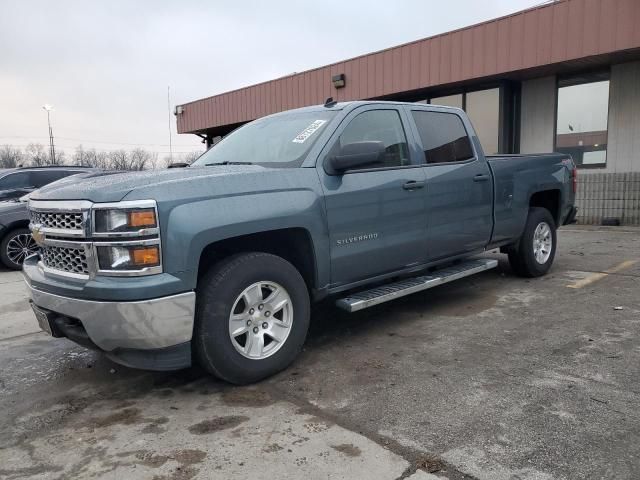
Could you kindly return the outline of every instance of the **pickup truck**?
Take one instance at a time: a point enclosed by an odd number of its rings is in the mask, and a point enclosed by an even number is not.
[[[197,362],[215,376],[238,385],[257,381],[288,367],[302,348],[309,327],[311,303],[329,297],[346,310],[355,311],[495,267],[496,259],[477,257],[482,251],[498,249],[507,254],[514,273],[532,278],[547,273],[555,257],[557,227],[575,220],[576,168],[570,156],[561,154],[485,156],[473,127],[463,110],[431,105],[376,101],[337,103],[329,101],[324,105],[302,108],[265,117],[243,125],[211,148],[188,168],[117,174],[42,188],[29,198],[30,228],[41,252],[26,258],[23,269],[36,318],[44,331],[101,351],[116,362],[138,368],[164,370],[185,368]]]

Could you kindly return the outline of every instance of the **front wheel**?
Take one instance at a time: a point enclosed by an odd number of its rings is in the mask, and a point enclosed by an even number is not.
[[[5,266],[14,270],[20,270],[25,258],[37,252],[38,247],[31,234],[29,228],[19,228],[9,232],[0,243],[0,259]]]
[[[557,239],[555,222],[551,214],[546,208],[532,207],[529,212],[524,231],[519,241],[514,248],[509,249],[508,257],[511,266],[517,275],[527,277],[537,277],[546,274],[552,265],[555,255]]]
[[[194,338],[194,348],[200,364],[211,373],[231,383],[240,384],[252,383],[274,374],[288,366],[300,352],[309,327],[310,303],[306,285],[302,277],[295,267],[280,257],[265,253],[256,252],[234,255],[215,266],[199,281]]]

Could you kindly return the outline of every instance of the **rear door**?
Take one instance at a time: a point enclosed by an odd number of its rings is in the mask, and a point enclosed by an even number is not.
[[[392,105],[369,105],[355,110],[346,117],[321,155],[318,169],[324,191],[330,240],[331,279],[332,287],[356,282],[425,262],[426,229],[423,191],[425,183],[425,171],[420,165],[416,154],[410,154],[407,134],[411,135],[405,113]],[[324,168],[325,161],[343,145],[361,141],[382,141],[386,150],[384,165],[376,168],[354,169],[338,175],[329,175]]]
[[[416,136],[421,144],[425,164],[424,169],[427,181],[427,185],[423,193],[425,197],[427,213],[427,249],[429,262],[440,259],[483,249],[489,242],[493,225],[493,190],[491,173],[482,152],[474,147],[461,115],[454,111],[441,109],[424,109],[408,107],[416,130]]]

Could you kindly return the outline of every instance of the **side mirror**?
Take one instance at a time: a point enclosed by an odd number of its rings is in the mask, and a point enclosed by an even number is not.
[[[380,141],[363,141],[346,144],[342,147],[337,155],[330,157],[329,164],[333,173],[340,173],[358,167],[363,167],[369,165],[374,165],[382,162],[382,158],[385,151],[384,143]]]

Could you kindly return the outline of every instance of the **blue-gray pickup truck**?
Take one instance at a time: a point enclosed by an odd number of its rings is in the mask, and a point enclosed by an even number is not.
[[[97,176],[39,190],[29,199],[30,229],[41,251],[25,260],[24,272],[37,320],[44,331],[106,353],[113,361],[139,368],[165,370],[189,367],[194,361],[219,378],[239,384],[257,381],[287,367],[301,350],[309,327],[311,303],[330,296],[339,307],[352,312],[495,267],[496,259],[477,257],[483,251],[500,248],[517,274],[532,277],[546,274],[554,260],[557,227],[575,221],[575,166],[569,155],[557,154],[485,156],[474,129],[463,110],[431,105],[370,101],[319,105],[275,114],[246,124],[212,147],[188,168]]]

